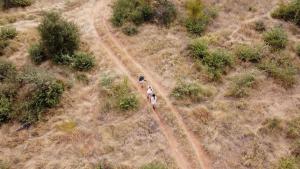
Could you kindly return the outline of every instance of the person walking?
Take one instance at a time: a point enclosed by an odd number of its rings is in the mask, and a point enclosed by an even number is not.
[[[141,87],[142,88],[143,88],[145,81],[146,81],[144,76],[142,75],[141,74],[138,78],[138,81]]]
[[[152,87],[150,86],[148,86],[147,91],[147,98],[151,103],[151,96],[152,96],[154,92]]]
[[[153,93],[150,100],[151,100],[151,104],[153,109],[156,110],[157,96]]]

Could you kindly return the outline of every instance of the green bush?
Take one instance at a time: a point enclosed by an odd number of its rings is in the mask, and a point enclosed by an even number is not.
[[[4,54],[4,52],[5,48],[9,45],[9,41],[7,40],[1,39],[0,37],[0,56]]]
[[[0,96],[0,126],[3,123],[7,122],[9,119],[10,114],[12,111],[11,103],[9,99],[3,96]]]
[[[15,78],[16,76],[16,69],[14,65],[10,62],[4,60],[0,60],[0,82],[7,81],[8,81]]]
[[[275,59],[271,60],[269,59],[267,60],[266,60],[259,65],[259,68],[263,70],[270,76],[277,80],[281,83],[283,87],[288,88],[292,87],[296,82],[296,78],[297,70],[293,65],[291,61],[283,59]]]
[[[41,42],[42,46],[46,49],[46,53],[50,56],[60,56],[64,54],[68,54],[73,55],[74,51],[78,49],[80,40],[79,33],[77,26],[73,23],[67,21],[62,18],[58,13],[54,12],[48,12],[50,13],[46,13],[42,20],[42,23],[40,24],[38,28],[41,38]]]
[[[296,49],[296,53],[300,58],[300,44],[297,44]]]
[[[279,27],[276,27],[270,30],[265,33],[264,33],[263,37],[266,44],[270,46],[275,50],[277,50],[284,49],[286,46],[288,41],[288,37],[286,33],[283,29]]]
[[[300,9],[300,0],[292,0],[291,2],[287,4],[281,3],[277,9],[272,13],[272,17],[283,20],[292,22],[299,26],[300,26],[300,17],[299,13]]]
[[[300,138],[300,117],[293,119],[292,120],[288,122],[288,128],[287,135],[290,139],[291,138],[295,139]]]
[[[129,36],[136,35],[138,32],[138,30],[136,26],[130,24],[122,28],[122,32],[127,35]]]
[[[255,24],[254,27],[254,29],[258,32],[262,32],[266,30],[266,27],[264,22],[262,21],[257,21],[253,24]]]
[[[16,28],[12,27],[2,27],[0,31],[0,39],[5,40],[12,39],[16,37],[17,35],[17,33]]]
[[[29,49],[29,54],[31,58],[31,59],[35,64],[39,64],[46,60],[47,58],[46,59],[46,54],[44,52],[43,46],[40,44],[33,44]]]
[[[229,89],[228,95],[234,97],[241,98],[239,97],[244,97],[249,95],[249,89],[252,88],[255,83],[255,76],[251,73],[245,73],[247,74],[243,74],[234,78]]]
[[[238,57],[240,59],[243,61],[247,61],[256,63],[260,61],[262,56],[261,51],[262,50],[258,48],[260,47],[254,47],[247,45],[240,45],[236,48],[235,53]]]
[[[197,39],[192,41],[193,42],[189,45],[189,49],[190,49],[193,56],[197,58],[203,59],[205,57],[209,54],[208,49],[208,43],[204,40],[200,38]]]
[[[210,90],[203,86],[199,84],[195,83],[185,83],[181,82],[176,85],[176,86],[172,91],[171,96],[179,100],[188,99],[189,99],[194,102],[199,102],[205,100],[211,96],[212,96],[212,92]]]
[[[221,76],[226,70],[226,68],[228,68],[232,66],[234,62],[234,58],[233,58],[232,54],[224,50],[219,49],[212,52],[210,54],[203,58],[202,63],[207,67],[209,74],[210,72],[211,77],[213,80],[217,80],[221,78]]]
[[[160,163],[152,162],[153,163],[146,164],[140,167],[139,169],[166,169],[168,168],[164,165]]]
[[[298,163],[297,165],[296,159],[292,157],[288,157],[280,159],[280,161],[279,161],[277,169],[298,169],[300,167]]]
[[[119,106],[121,110],[125,111],[135,109],[138,107],[138,100],[136,96],[137,95],[130,94],[128,95],[127,95],[120,97],[119,102]]]
[[[175,6],[171,1],[167,0],[155,0],[158,2],[155,5],[155,20],[157,20],[158,24],[168,26],[175,20],[177,15],[177,11]]]
[[[23,7],[30,6],[32,4],[32,0],[4,0],[4,5],[3,3],[4,8],[17,7]]]
[[[94,57],[89,54],[81,52],[77,52],[73,57],[73,67],[77,70],[82,71],[86,71],[90,70],[95,66],[95,62]]]
[[[211,8],[206,8],[204,4],[201,0],[188,0],[186,3],[186,10],[188,14],[188,15],[185,21],[185,25],[187,29],[188,32],[199,35],[205,30],[207,26],[211,21],[211,20],[217,16],[217,12]]]
[[[57,54],[53,56],[52,57],[52,61],[57,64],[64,65],[69,65],[73,62],[74,58],[75,57],[69,54]]]

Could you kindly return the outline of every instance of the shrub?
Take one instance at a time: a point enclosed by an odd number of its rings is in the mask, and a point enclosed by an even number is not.
[[[11,103],[9,99],[3,96],[0,96],[0,126],[3,123],[7,122],[9,119],[10,114],[12,110]]]
[[[46,56],[44,52],[43,46],[40,44],[33,44],[29,49],[29,54],[31,58],[31,59],[35,64],[39,64],[46,60]]]
[[[294,139],[300,138],[300,117],[296,118],[288,122],[288,128],[287,135],[289,138],[293,138]]]
[[[14,7],[23,7],[30,6],[32,4],[32,0],[5,0],[3,5],[4,5],[5,8]]]
[[[233,65],[234,61],[232,54],[224,50],[220,50],[220,49],[210,53],[210,54],[205,57],[204,58],[202,62],[208,68],[208,72],[211,74],[212,78],[212,79],[216,80],[220,79],[222,74],[225,72],[226,68],[230,67]]]
[[[266,30],[266,27],[264,22],[262,21],[256,21],[254,24],[254,29],[258,32],[262,32]]]
[[[10,27],[2,27],[0,31],[0,39],[5,40],[12,39],[16,37],[17,33],[16,28]]]
[[[157,2],[155,8],[155,18],[160,25],[163,25],[168,26],[175,20],[177,13],[176,7],[175,6],[171,1],[167,0],[156,0]]]
[[[262,56],[261,51],[259,48],[260,47],[254,47],[246,45],[240,45],[237,47],[235,52],[239,59],[241,59],[243,61],[248,61],[256,63],[260,61]]]
[[[0,56],[4,54],[4,52],[5,48],[9,45],[9,41],[7,40],[1,39],[0,37]]]
[[[283,158],[279,161],[277,169],[298,169],[299,165],[297,165],[296,159],[292,157],[285,157],[287,158]]]
[[[125,79],[123,82],[116,84],[112,86],[113,90],[113,95],[115,98],[116,105],[122,110],[125,111],[134,109],[138,107],[138,100],[135,94],[131,93],[130,88],[129,88],[127,80]]]
[[[76,70],[83,71],[87,71],[92,69],[95,65],[95,61],[93,57],[89,54],[81,52],[76,52],[78,53],[75,53],[73,60],[73,66]]]
[[[118,102],[119,102],[119,106],[121,110],[125,111],[135,109],[138,107],[138,100],[136,96],[132,94],[128,94],[130,95],[126,95],[121,97],[120,98]]]
[[[272,17],[283,20],[292,22],[299,26],[300,26],[300,17],[299,13],[300,9],[300,0],[292,0],[291,2],[287,4],[283,4],[283,3],[272,13]]]
[[[41,43],[42,45],[46,50],[47,55],[56,56],[64,54],[70,54],[70,55],[74,53],[74,51],[78,49],[80,40],[79,36],[79,32],[77,26],[74,24],[70,22],[64,20],[58,13],[54,12],[50,12],[45,14],[41,23],[38,28],[41,38]]]
[[[267,74],[280,82],[283,87],[288,88],[292,87],[296,82],[296,79],[297,69],[293,66],[291,61],[286,61],[278,59],[272,60],[267,60],[260,64],[259,67],[260,69],[264,70]]]
[[[16,76],[16,69],[14,65],[10,62],[4,60],[0,60],[0,82],[7,81],[14,79]]]
[[[288,41],[288,37],[286,33],[283,29],[279,27],[276,27],[266,32],[263,36],[265,43],[270,46],[275,50],[284,49],[286,46]]]
[[[140,167],[139,169],[166,169],[168,168],[164,165],[160,163],[152,162],[153,163],[146,164]]]
[[[247,74],[243,74],[234,78],[232,83],[229,89],[228,95],[234,97],[241,98],[239,97],[244,97],[249,95],[249,89],[252,88],[255,83],[255,77],[254,75],[250,73],[245,73]]]
[[[208,55],[208,45],[206,41],[202,39],[198,38],[198,39],[192,41],[192,42],[189,47],[193,56],[197,58],[198,58],[202,59]]]
[[[300,156],[300,141],[299,140],[297,141],[293,144],[291,154],[297,158],[299,158]]]
[[[133,25],[130,24],[122,28],[122,32],[125,34],[129,36],[136,35],[138,32],[137,27]]]
[[[172,96],[178,100],[189,99],[194,102],[199,102],[205,100],[211,96],[212,96],[212,92],[208,89],[196,83],[185,83],[181,82],[176,85],[176,86],[172,91],[171,96]]]
[[[205,30],[206,26],[210,23],[213,18],[217,16],[217,14],[215,10],[209,8],[205,8],[205,7],[204,3],[200,0],[188,0],[186,4],[186,10],[188,14],[188,15],[185,21],[185,25],[187,29],[190,33],[199,35]]]
[[[296,53],[300,58],[300,44],[297,44],[296,49]]]
[[[54,63],[62,65],[67,65],[71,64],[74,59],[73,57],[75,56],[70,56],[70,54],[57,54],[53,56],[52,55],[52,59]]]

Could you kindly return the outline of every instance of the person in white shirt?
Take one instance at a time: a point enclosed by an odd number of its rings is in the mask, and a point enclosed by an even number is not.
[[[151,100],[151,104],[154,110],[156,110],[157,96],[153,93],[150,100]]]
[[[147,91],[147,98],[151,103],[151,97],[153,94],[153,88],[150,86],[148,86]]]

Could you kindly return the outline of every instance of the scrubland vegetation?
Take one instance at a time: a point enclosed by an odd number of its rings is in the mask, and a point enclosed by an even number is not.
[[[0,56],[4,54],[5,49],[9,46],[10,42],[10,40],[14,39],[17,35],[17,32],[15,28],[11,27],[7,27],[9,26],[5,27],[2,27],[0,30]]]
[[[1,4],[2,4],[4,8],[20,7],[24,7],[29,6],[33,3],[33,0],[1,0],[4,2],[0,3]]]
[[[281,2],[281,3],[277,9],[273,11],[272,16],[273,17],[278,19],[282,19],[283,20],[292,22],[299,26],[300,26],[300,18],[299,14],[300,6],[300,1],[298,0],[292,0],[291,2],[284,4],[286,3]]]

